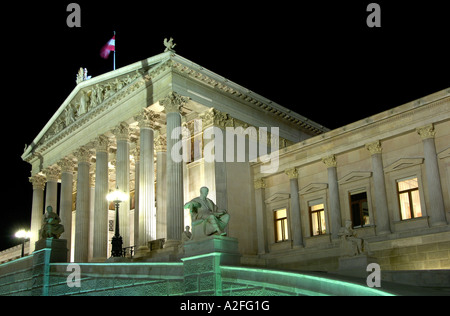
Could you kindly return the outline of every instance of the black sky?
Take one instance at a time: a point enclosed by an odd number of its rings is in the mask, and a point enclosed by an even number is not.
[[[445,2],[425,1],[316,1],[310,3],[293,1],[219,1],[195,2],[157,1],[73,1],[18,2],[2,6],[2,24],[3,130],[3,171],[2,191],[4,195],[3,210],[0,220],[0,250],[18,244],[12,236],[19,227],[29,228],[32,196],[32,188],[28,181],[31,169],[20,157],[26,144],[30,144],[75,87],[75,77],[79,67],[86,67],[93,77],[112,70],[112,59],[105,61],[99,57],[100,48],[116,33],[117,66],[121,67],[163,52],[163,38],[174,37],[178,54],[212,71],[331,129],[339,127],[438,91],[450,87],[449,39],[450,29],[450,11]],[[366,26],[367,5],[372,2],[380,3],[382,28],[370,28]],[[66,23],[67,15],[66,8],[70,2],[75,2],[81,5],[81,28],[69,28]]]

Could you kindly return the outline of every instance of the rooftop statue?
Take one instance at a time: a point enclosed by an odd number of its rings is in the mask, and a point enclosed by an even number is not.
[[[187,203],[184,207],[185,209],[189,209],[192,222],[192,235],[191,240],[199,240],[209,236],[215,235],[226,236],[225,230],[229,223],[230,217],[226,210],[219,210],[217,206],[211,200],[207,198],[209,192],[209,188],[203,187],[200,191],[200,196]]]
[[[166,37],[164,40],[164,46],[166,47],[165,52],[172,51],[170,52],[175,52],[174,49],[176,46],[175,42],[174,44],[173,42],[173,38],[169,38],[171,39],[169,40],[168,41]]]
[[[48,206],[47,211],[44,217],[42,227],[39,233],[40,239],[45,239],[49,238],[54,239],[59,239],[61,235],[64,231],[64,226],[60,224],[61,220],[59,216],[54,212],[52,206]]]

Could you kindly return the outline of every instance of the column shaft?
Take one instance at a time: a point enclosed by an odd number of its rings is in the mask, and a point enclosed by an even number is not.
[[[298,171],[295,169],[289,169],[291,170],[286,170],[286,174],[290,177],[290,184],[291,206],[290,210],[292,238],[293,246],[303,246],[303,238],[301,221],[300,206],[299,196],[298,175]]]
[[[156,222],[155,199],[154,174],[154,133],[153,129],[141,127],[140,138],[140,160],[141,164],[139,172],[139,238],[140,246],[147,246],[148,242],[156,239]]]
[[[71,245],[72,219],[72,210],[73,188],[73,179],[74,163],[69,159],[64,159],[57,164],[61,167],[61,177],[60,200],[60,213],[61,223],[64,227],[64,232],[60,238],[67,240],[67,246],[70,254]],[[68,256],[69,261],[71,256]]]
[[[57,200],[58,184],[59,174],[59,170],[55,168],[49,168],[44,171],[47,179],[46,189],[45,206],[45,212],[49,206],[51,206],[54,212],[57,213],[57,207],[58,209]]]
[[[339,190],[337,179],[336,159],[334,155],[322,159],[328,168],[328,180],[329,202],[329,214],[331,225],[331,237],[337,240],[339,231],[342,226],[341,219],[340,205]]]
[[[116,136],[117,141],[116,164],[116,184],[121,192],[122,191],[129,196],[129,187],[130,161],[129,154],[130,156],[129,141],[129,128],[126,123],[122,123],[114,132]],[[130,223],[129,218],[129,212],[130,206],[129,200],[121,202],[119,209],[119,223],[120,235],[122,236],[124,248],[130,246],[130,231],[129,227]]]
[[[166,185],[166,168],[167,158],[166,151],[157,151],[157,162],[156,197],[157,205],[156,209],[157,215],[156,213],[157,225],[156,229],[157,235],[157,239],[167,238],[167,233],[166,229],[167,221],[166,193],[167,186]]]
[[[172,149],[179,150],[179,146],[175,147],[176,144],[181,144],[182,137],[181,124],[181,116],[180,111],[182,106],[188,102],[188,98],[181,96],[172,91],[166,98],[160,101],[160,105],[164,106],[166,111],[167,129],[167,159],[166,163],[167,177],[167,239],[169,242],[165,245],[169,247],[174,244],[169,241],[180,241],[184,227],[184,212],[183,208],[184,204],[183,189],[183,161],[177,162],[172,159]],[[179,153],[173,152],[174,156],[179,156]]]
[[[32,215],[31,218],[31,231],[32,235],[30,239],[30,253],[34,251],[35,247],[35,242],[39,240],[39,231],[41,228],[43,215],[44,199],[45,177],[40,175],[36,175],[32,177],[31,176],[30,181],[33,185]]]
[[[388,204],[387,200],[385,179],[384,172],[382,157],[382,149],[380,141],[377,141],[366,145],[366,149],[371,153],[373,178],[375,198],[375,204],[376,214],[375,218],[376,230],[377,235],[382,235],[391,233]]]
[[[258,245],[258,255],[264,254],[268,252],[268,247],[266,229],[267,229],[266,225],[266,221],[265,192],[265,183],[264,179],[259,179],[254,181],[255,195],[256,217],[257,247]]]
[[[167,183],[167,240],[181,240],[181,235],[183,231],[184,222],[183,205],[184,207],[183,186],[183,166],[182,162],[177,162],[173,161],[171,153],[175,145],[181,141],[181,115],[178,113],[167,113],[167,145],[168,153],[166,157]],[[172,134],[174,130],[176,132]]]
[[[446,225],[447,223],[445,212],[441,181],[439,170],[436,148],[434,138],[436,133],[433,124],[417,129],[418,134],[422,137],[424,150],[425,165],[428,193],[428,203],[429,209],[427,210],[429,217],[431,226],[435,226]]]
[[[88,252],[89,230],[90,193],[89,173],[90,163],[90,155],[89,150],[85,148],[82,148],[75,153],[78,160],[77,192],[76,205],[75,244],[74,261],[78,263],[88,262]]]
[[[133,153],[135,160],[135,192],[134,201],[135,205],[134,212],[134,245],[137,245],[136,246],[140,245],[139,236],[139,230],[140,232],[139,223],[139,208],[140,210],[139,203],[139,194],[140,188],[139,190],[139,185],[140,177],[139,179],[140,171],[140,148],[141,147],[137,146],[134,151]]]
[[[107,250],[108,238],[108,212],[109,206],[106,197],[108,193],[109,186],[108,185],[108,141],[106,137],[101,137],[97,139],[96,148],[96,166],[95,187],[94,222],[93,256],[94,261],[104,261],[108,256]]]

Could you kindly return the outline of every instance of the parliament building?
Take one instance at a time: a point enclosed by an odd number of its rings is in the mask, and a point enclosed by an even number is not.
[[[97,295],[110,294],[167,295],[202,294],[208,295],[337,294],[342,292],[321,292],[312,280],[298,279],[298,285],[286,284],[297,278],[317,278],[316,282],[329,282],[330,278],[362,276],[360,272],[352,275],[354,268],[370,262],[376,263],[381,267],[383,281],[409,285],[450,288],[450,88],[339,128],[332,130],[220,76],[169,50],[161,54],[91,79],[79,75],[76,87],[23,154],[22,159],[30,165],[31,230],[32,236],[26,246],[26,256],[20,259],[20,248],[0,252],[0,295]],[[190,215],[183,205],[199,196],[201,187],[209,188],[209,198],[231,216],[225,236],[215,236],[212,240],[223,241],[223,247],[214,244],[210,253],[215,263],[204,275],[214,275],[210,284],[202,284],[201,272],[192,272],[186,254],[186,226],[192,226]],[[52,206],[65,229],[60,239],[67,240],[67,262],[55,262],[43,255],[43,271],[37,269],[36,245],[47,206]],[[111,261],[111,241],[115,233],[116,219],[115,205],[106,199],[107,194],[117,189],[127,194],[129,199],[120,203],[118,220],[126,257],[119,263]],[[69,288],[65,283],[69,263],[80,264],[83,276],[81,288]],[[339,281],[346,294],[367,294],[367,286],[356,289],[343,286],[348,281]],[[194,253],[193,260],[209,259],[208,253]],[[234,260],[222,260],[220,254],[232,251]],[[44,284],[40,287],[33,281],[36,277]]]

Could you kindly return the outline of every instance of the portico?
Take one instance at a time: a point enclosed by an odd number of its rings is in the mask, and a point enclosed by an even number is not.
[[[324,127],[193,63],[169,50],[161,54],[94,78],[80,82],[24,153],[22,159],[31,165],[33,190],[32,231],[31,248],[37,240],[37,232],[40,228],[44,206],[51,205],[58,210],[66,230],[64,238],[68,240],[75,262],[103,261],[110,256],[111,222],[114,212],[106,200],[106,194],[117,187],[131,196],[129,202],[122,204],[120,210],[120,232],[124,239],[124,247],[135,246],[145,251],[150,241],[164,237],[173,246],[181,241],[181,235],[190,216],[183,209],[183,204],[197,195],[200,188],[206,185],[211,188],[212,198],[235,214],[231,214],[236,220],[229,226],[230,234],[240,230],[245,216],[240,209],[253,209],[253,200],[244,196],[252,196],[253,182],[249,160],[241,164],[205,161],[203,150],[206,144],[215,138],[203,139],[206,128],[215,127],[223,130],[227,127],[247,129],[251,127],[258,128],[279,127],[278,148],[282,148],[327,131]],[[258,248],[252,237],[240,239],[240,245],[244,251],[254,252]],[[182,140],[184,161],[174,161],[172,151]],[[259,145],[270,145],[258,135],[245,135],[247,140],[253,137]],[[239,174],[240,182],[230,186],[231,179]],[[200,130],[193,125],[200,120],[202,122]],[[58,190],[60,191],[60,205],[56,205]]]

